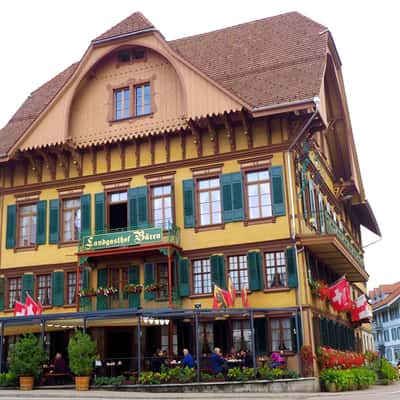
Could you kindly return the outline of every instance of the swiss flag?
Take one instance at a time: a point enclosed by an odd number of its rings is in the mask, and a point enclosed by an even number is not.
[[[361,295],[352,303],[351,316],[352,323],[353,322],[355,322],[370,318],[372,317],[372,312],[369,306],[367,299],[365,295]]]
[[[26,307],[26,315],[30,316],[33,315],[37,315],[41,313],[41,308],[39,311],[39,307],[38,305],[32,298],[29,294],[27,294],[25,303]]]
[[[27,310],[25,304],[22,303],[18,301],[16,301],[14,307],[14,316],[23,316],[27,315]]]
[[[335,284],[329,287],[329,299],[331,303],[333,308],[337,311],[348,311],[351,309],[352,303],[351,305],[350,288],[348,282],[345,276],[341,277]]]

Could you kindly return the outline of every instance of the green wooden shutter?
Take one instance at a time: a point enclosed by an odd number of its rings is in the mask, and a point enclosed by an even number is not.
[[[6,238],[6,247],[7,249],[11,249],[15,247],[16,243],[16,225],[17,223],[16,218],[17,220],[16,211],[16,205],[9,205],[7,208],[7,217]]]
[[[49,216],[49,243],[53,244],[59,242],[59,223],[60,219],[59,212],[60,203],[59,199],[53,199],[55,200],[50,200],[49,207],[50,207]]]
[[[102,193],[96,193],[95,196],[95,233],[97,234],[104,233],[105,231],[105,196],[104,192],[100,192]]]
[[[281,166],[275,166],[270,168],[271,181],[272,185],[272,210],[274,216],[281,216],[285,215],[285,206],[284,187],[283,170]]]
[[[45,200],[41,200],[37,202],[37,222],[36,229],[37,227],[36,234],[36,243],[37,245],[41,245],[46,243],[46,229],[47,231],[46,223],[47,217],[46,219],[47,213],[47,201]]]
[[[28,292],[33,299],[34,297],[34,275],[31,273],[25,273],[22,278],[22,297],[21,301],[25,304],[26,295]]]
[[[5,277],[0,277],[0,311],[2,311],[4,310],[5,302]]]
[[[266,319],[264,318],[255,318],[254,321],[255,339],[255,343],[256,355],[268,353],[268,341],[266,325]]]
[[[317,223],[316,204],[315,193],[314,188],[314,184],[312,180],[311,179],[307,182],[309,182],[309,189],[310,205],[310,209],[311,215],[310,216],[312,219],[312,226],[317,227]]]
[[[107,287],[108,285],[108,270],[105,268],[98,270],[98,287]],[[104,310],[108,309],[108,296],[98,295],[97,298],[97,310]]]
[[[243,198],[242,179],[242,175],[240,171],[235,173],[225,174],[221,176],[222,197],[223,211],[223,221],[225,222],[240,221],[244,219]]]
[[[155,283],[155,278],[156,280],[155,273],[155,264],[153,263],[146,262],[144,265],[144,286],[149,285]],[[144,298],[147,300],[151,300],[155,299],[155,292],[146,292],[145,290],[144,294]]]
[[[53,306],[63,306],[64,304],[64,272],[62,271],[54,271],[52,275],[52,302]]]
[[[298,286],[297,264],[296,263],[296,247],[290,247],[285,250],[288,275],[288,287],[293,288],[297,288]]]
[[[81,196],[81,237],[86,236],[91,234],[91,196],[90,194],[86,194]]]
[[[82,289],[87,290],[89,287],[89,271],[86,267],[85,269],[81,270],[82,278],[82,286],[79,288]],[[91,302],[91,299],[89,297],[85,297],[83,298],[79,298],[80,309],[81,308],[87,311],[87,309],[89,306]]]
[[[129,215],[129,221],[128,221],[130,229],[145,228],[149,226],[148,213],[147,186],[141,186],[143,187],[131,188],[128,191]]]
[[[308,180],[304,172],[301,172],[301,198],[303,214],[305,220],[308,220],[308,214],[306,198],[307,192],[306,187],[307,189],[308,184]]]
[[[129,283],[138,285],[140,282],[140,270],[138,265],[133,265],[129,267],[128,275]],[[130,308],[139,308],[141,303],[140,302],[140,293],[129,293],[128,296],[128,303]]]
[[[252,251],[247,253],[247,260],[250,286],[249,289],[253,291],[261,290],[264,288],[263,279],[262,264],[261,253],[257,251]]]
[[[183,180],[183,193],[184,215],[184,228],[190,228],[194,227],[195,223],[194,188],[194,183],[193,179]]]
[[[212,283],[215,284],[223,289],[226,289],[226,284],[225,263],[224,256],[222,255],[212,255],[210,258]]]
[[[191,295],[190,294],[189,273],[190,263],[188,259],[187,258],[183,258],[179,260],[179,270],[178,274],[179,278],[179,295],[182,297],[187,296]]]
[[[290,320],[292,336],[292,343],[293,351],[296,352],[298,351],[297,342],[297,336],[299,340],[300,349],[301,348],[303,339],[302,338],[302,333],[300,321],[300,317],[301,316],[297,315],[291,317]],[[296,326],[296,317],[297,319],[297,329]]]

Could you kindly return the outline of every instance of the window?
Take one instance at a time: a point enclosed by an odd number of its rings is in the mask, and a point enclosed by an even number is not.
[[[210,260],[208,259],[204,259],[200,260],[193,260],[193,294],[204,294],[212,292],[211,271]]]
[[[272,217],[272,206],[270,182],[269,170],[262,170],[255,172],[248,172],[246,175],[247,199],[248,211],[248,219],[258,219]]]
[[[390,340],[389,337],[389,332],[390,331],[386,330],[383,332],[384,336],[384,341],[386,342]]]
[[[398,327],[397,330],[397,340],[400,340],[400,327]]]
[[[73,199],[64,199],[62,205],[62,238],[64,242],[75,241],[79,240],[81,225],[81,211],[80,198]]]
[[[387,349],[386,350],[386,358],[390,361],[392,361],[392,350],[393,349],[389,348]]]
[[[124,87],[126,88],[122,88],[114,90],[114,120],[118,120],[131,117],[131,101],[130,96],[131,96],[129,87]]]
[[[251,337],[250,320],[241,320],[237,321],[232,321],[232,343],[234,348],[238,351],[242,349],[249,351],[253,350],[252,349],[251,342]]]
[[[37,292],[38,298],[41,304],[44,306],[50,305],[52,300],[51,295],[51,274],[46,274],[44,275],[38,275],[37,278]]]
[[[397,340],[397,335],[396,328],[392,328],[391,330],[391,334],[392,340],[393,341]]]
[[[272,338],[271,343],[272,347],[272,351],[278,351],[283,350],[290,351],[293,349],[292,344],[292,336],[290,320],[289,318],[282,318],[278,319],[271,319],[271,336]]]
[[[134,62],[135,60],[139,60],[144,58],[145,56],[145,49],[140,47],[136,47],[132,49],[122,50],[118,53],[118,60],[122,63],[130,62]]]
[[[167,185],[151,187],[151,194],[152,214],[153,224],[158,227],[162,227],[164,229],[168,229],[173,222],[172,211],[172,186],[169,184]]]
[[[9,278],[8,281],[8,306],[9,308],[13,308],[15,304],[16,301],[21,301],[22,293],[22,279],[21,277],[18,277],[14,278]]]
[[[128,211],[127,190],[122,192],[116,192],[108,194],[108,226],[110,231],[115,230],[127,229]]]
[[[267,288],[287,287],[288,283],[286,261],[284,251],[280,252],[267,253],[265,254],[266,276]]]
[[[125,301],[128,297],[128,294],[124,291],[124,287],[129,283],[129,278],[128,267],[120,267],[116,268],[109,268],[109,276],[108,281],[110,286],[119,290],[119,293],[114,295],[111,300],[118,300],[123,298]],[[123,293],[123,297],[119,296]]]
[[[35,203],[31,205],[24,205],[19,207],[19,228],[18,243],[19,247],[23,247],[32,246],[36,244],[36,235],[37,213],[37,207]]]
[[[76,300],[75,296],[76,290],[76,276],[77,276],[76,272],[68,272],[67,275],[67,287],[66,300],[67,300],[66,304],[68,305],[75,304],[75,300]],[[80,277],[80,282],[79,287],[82,288],[83,286],[83,275],[81,272]]]
[[[214,334],[213,323],[203,322],[202,322],[198,325],[200,325],[199,334],[199,338],[201,353],[204,354],[208,354],[212,352],[214,348]]]
[[[146,115],[151,113],[151,94],[150,85],[149,83],[145,83],[145,84],[137,86],[135,86],[135,115],[138,116]]]
[[[220,178],[212,178],[210,179],[203,179],[198,181],[198,189],[200,217],[200,226],[219,224],[222,222],[221,209],[220,186]]]
[[[160,263],[156,265],[156,281],[160,288],[157,292],[157,298],[160,299],[164,299],[168,298],[168,265],[165,263]]]
[[[228,268],[229,274],[231,278],[235,289],[239,291],[243,289],[249,287],[248,277],[247,256],[233,256],[228,258]]]

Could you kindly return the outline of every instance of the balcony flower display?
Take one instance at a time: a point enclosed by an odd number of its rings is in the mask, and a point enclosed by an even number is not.
[[[95,290],[91,289],[80,289],[78,293],[78,297],[82,298],[87,297],[92,297],[97,296],[97,292]]]
[[[318,280],[314,281],[310,281],[310,286],[312,294],[317,296],[324,300],[329,300],[329,289],[327,283],[321,280]]]
[[[144,286],[144,291],[147,292],[155,292],[163,288],[165,286],[162,284],[157,283],[153,283]]]
[[[128,284],[124,286],[124,292],[129,293],[141,293],[143,288],[144,287],[140,284]]]
[[[111,296],[117,294],[118,294],[119,290],[118,288],[112,287],[98,287],[97,291],[97,295],[107,296]]]
[[[341,351],[329,348],[330,347],[320,347],[317,351],[317,358],[321,368],[328,368],[347,369],[355,367],[360,367],[364,365],[366,359],[365,355],[360,353],[348,351]]]

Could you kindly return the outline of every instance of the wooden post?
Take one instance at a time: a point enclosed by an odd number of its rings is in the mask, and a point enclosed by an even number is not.
[[[80,282],[80,272],[79,257],[78,259],[76,273],[76,291],[75,295],[76,307],[77,312],[79,312],[80,306],[79,298]]]
[[[169,308],[173,308],[172,289],[172,283],[173,285],[172,278],[172,260],[171,249],[168,245],[168,304]]]

